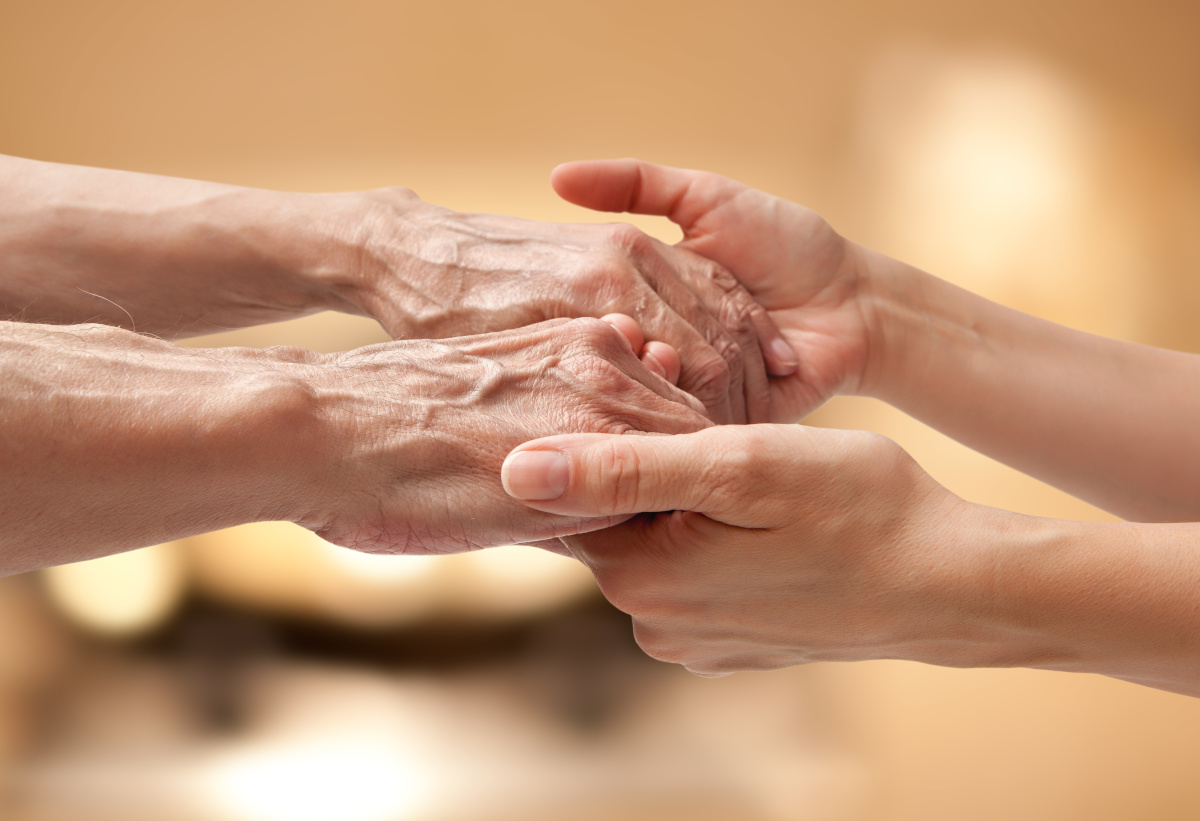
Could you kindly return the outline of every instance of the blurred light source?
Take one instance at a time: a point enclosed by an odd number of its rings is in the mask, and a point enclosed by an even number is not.
[[[364,553],[338,546],[322,540],[319,548],[327,554],[332,565],[347,576],[358,582],[377,585],[416,584],[430,583],[438,572],[437,563],[439,556],[396,556]]]
[[[189,558],[196,586],[209,595],[252,607],[328,618],[360,626],[400,625],[422,619],[451,616],[492,618],[527,616],[566,604],[595,590],[590,573],[578,562],[533,547],[511,546],[447,556],[401,556],[366,554],[329,544],[309,531],[285,522],[264,522],[216,532],[189,540]]]
[[[325,738],[305,742],[236,749],[217,759],[213,767],[209,792],[223,818],[236,821],[396,821],[416,817],[425,802],[414,761],[407,760],[394,745],[375,740]]]
[[[1114,134],[1117,113],[1106,108],[1096,91],[1053,64],[1015,50],[975,50],[910,43],[891,47],[878,61],[863,95],[856,166],[870,173],[862,182],[877,224],[872,245],[991,299],[1087,331],[1121,337],[1136,336],[1147,304],[1146,272],[1160,264],[1139,232],[1136,215],[1106,169],[1129,162],[1117,150]]]
[[[947,275],[988,291],[1016,284],[1036,288],[1048,282],[1053,290],[1055,273],[1071,266],[1086,243],[1080,223],[1089,217],[1089,175],[1094,166],[1096,125],[1084,94],[1051,69],[1017,53],[944,53],[931,47],[908,45],[894,48],[880,60],[864,100],[862,137],[880,196],[879,208],[888,226],[888,240],[901,258],[933,260]]]
[[[581,562],[536,547],[514,545],[472,552],[453,557],[454,589],[457,611],[468,614],[517,617],[526,616],[554,609],[595,591],[595,583],[591,574]]]
[[[49,568],[43,573],[49,597],[71,621],[88,631],[111,636],[131,636],[145,633],[159,626],[171,615],[182,600],[186,585],[185,567],[177,543],[167,543],[97,559]]]

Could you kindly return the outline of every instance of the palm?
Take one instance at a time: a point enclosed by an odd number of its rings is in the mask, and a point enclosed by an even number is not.
[[[799,357],[799,370],[793,375],[772,380],[772,420],[790,422],[807,414],[836,393],[858,388],[866,355],[866,324],[857,298],[858,282],[853,247],[811,210],[766,194],[714,174],[670,168],[632,160],[569,163],[556,169],[551,180],[557,192],[571,202],[598,210],[664,215],[684,229],[680,246],[714,260],[730,270],[741,283],[768,311]]]
[[[856,298],[857,278],[844,241],[822,218],[810,210],[742,186],[731,196],[723,187],[736,184],[719,177],[708,177],[691,188],[698,200],[718,203],[691,223],[681,246],[715,260],[730,270],[770,314],[796,352],[801,366],[793,376],[772,380],[772,414],[774,421],[791,421],[809,413],[833,395],[856,383],[863,365],[865,328]]]

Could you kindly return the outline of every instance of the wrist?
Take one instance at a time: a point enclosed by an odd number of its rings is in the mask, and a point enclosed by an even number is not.
[[[328,307],[375,318],[395,339],[411,335],[415,317],[422,309],[421,300],[413,297],[423,291],[418,284],[422,275],[419,253],[407,253],[414,242],[423,243],[435,232],[427,221],[446,210],[426,203],[408,188],[392,187],[367,191],[328,195],[321,207],[327,211],[325,237],[320,254],[316,255],[321,269],[312,278],[329,285],[328,296],[342,307]]]
[[[979,336],[979,322],[972,309],[968,292],[912,266],[861,246],[855,246],[859,259],[860,278],[859,299],[866,329],[866,350],[861,381],[857,393],[879,399],[907,411],[912,396],[945,389],[939,382],[941,375],[930,364],[940,359],[944,364],[947,354],[969,356]]]
[[[243,189],[224,226],[234,239],[233,246],[245,248],[258,257],[251,262],[261,273],[251,281],[251,300],[260,299],[267,304],[274,302],[283,313],[297,316],[327,310],[371,316],[367,306],[374,282],[363,256],[367,247],[371,209],[358,192],[316,194]]]
[[[1077,606],[1055,583],[1051,566],[1061,555],[1062,544],[1070,539],[1069,526],[1079,524],[1026,516],[965,501],[949,494],[944,509],[926,509],[918,519],[921,531],[907,539],[915,551],[915,562],[906,575],[910,582],[901,593],[906,606],[894,610],[908,615],[896,625],[898,658],[948,667],[1042,667],[1058,669],[1079,650],[1063,641],[1064,627],[1059,616]]]
[[[304,478],[286,498],[283,518],[320,533],[349,508],[374,507],[370,497],[379,487],[402,487],[413,472],[437,471],[445,454],[440,448],[442,426],[430,423],[438,411],[436,398],[448,389],[462,395],[473,387],[474,370],[464,367],[461,373],[440,367],[445,350],[426,340],[402,340],[387,343],[385,353],[380,345],[334,354],[313,354],[292,349],[269,349],[268,353],[284,359],[297,358],[280,364],[290,378],[299,378],[297,430],[308,430],[302,437],[281,428],[282,445],[300,454],[292,468]]]
[[[1002,514],[1010,524],[1006,529],[996,529],[976,557],[987,595],[977,597],[976,621],[988,624],[999,639],[996,653],[980,662],[993,666],[1023,666],[1074,672],[1089,672],[1131,679],[1166,689],[1196,693],[1200,677],[1200,615],[1196,603],[1200,580],[1200,563],[1195,560],[1197,525],[1081,522]]]
[[[229,393],[230,416],[237,421],[228,429],[214,431],[213,447],[236,476],[245,505],[237,516],[245,521],[283,521],[302,522],[312,509],[314,499],[321,499],[335,484],[330,478],[339,463],[343,443],[335,435],[330,402],[322,393],[323,376],[330,370],[328,355],[297,348],[275,347],[264,350],[225,348],[210,351],[223,367],[238,375]]]

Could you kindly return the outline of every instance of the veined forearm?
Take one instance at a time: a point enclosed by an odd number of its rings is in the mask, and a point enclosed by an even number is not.
[[[873,304],[883,331],[866,382],[871,393],[978,450],[1124,517],[1147,521],[1200,521],[1200,426],[1200,357],[1112,340],[1069,329],[996,304],[898,262],[874,254]]]
[[[46,163],[0,156],[0,313],[18,320],[64,324],[98,321],[172,338],[284,319],[328,308],[357,311],[348,299],[355,285],[353,242],[344,233],[357,223],[344,217],[357,206],[349,197],[291,194],[127,172]]]
[[[300,495],[311,489],[313,457],[324,445],[319,420],[299,372],[307,366],[301,361],[287,364],[258,351],[190,350],[116,329],[94,325],[63,327],[4,322],[0,326],[0,494],[0,575],[102,555],[251,521],[292,517]]]

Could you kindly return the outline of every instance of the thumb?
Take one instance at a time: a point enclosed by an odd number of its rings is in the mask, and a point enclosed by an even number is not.
[[[632,159],[568,162],[555,168],[551,175],[551,184],[560,197],[574,204],[600,211],[633,213],[668,217],[688,233],[697,220],[734,197],[743,186],[731,180],[712,173],[668,167]]]
[[[513,450],[502,465],[501,479],[506,491],[532,508],[561,515],[595,517],[676,510],[691,510],[717,516],[726,502],[720,493],[715,493],[709,481],[717,449],[711,441],[720,428],[710,428],[695,433],[666,436],[590,434],[571,434],[548,437],[528,442]]]

